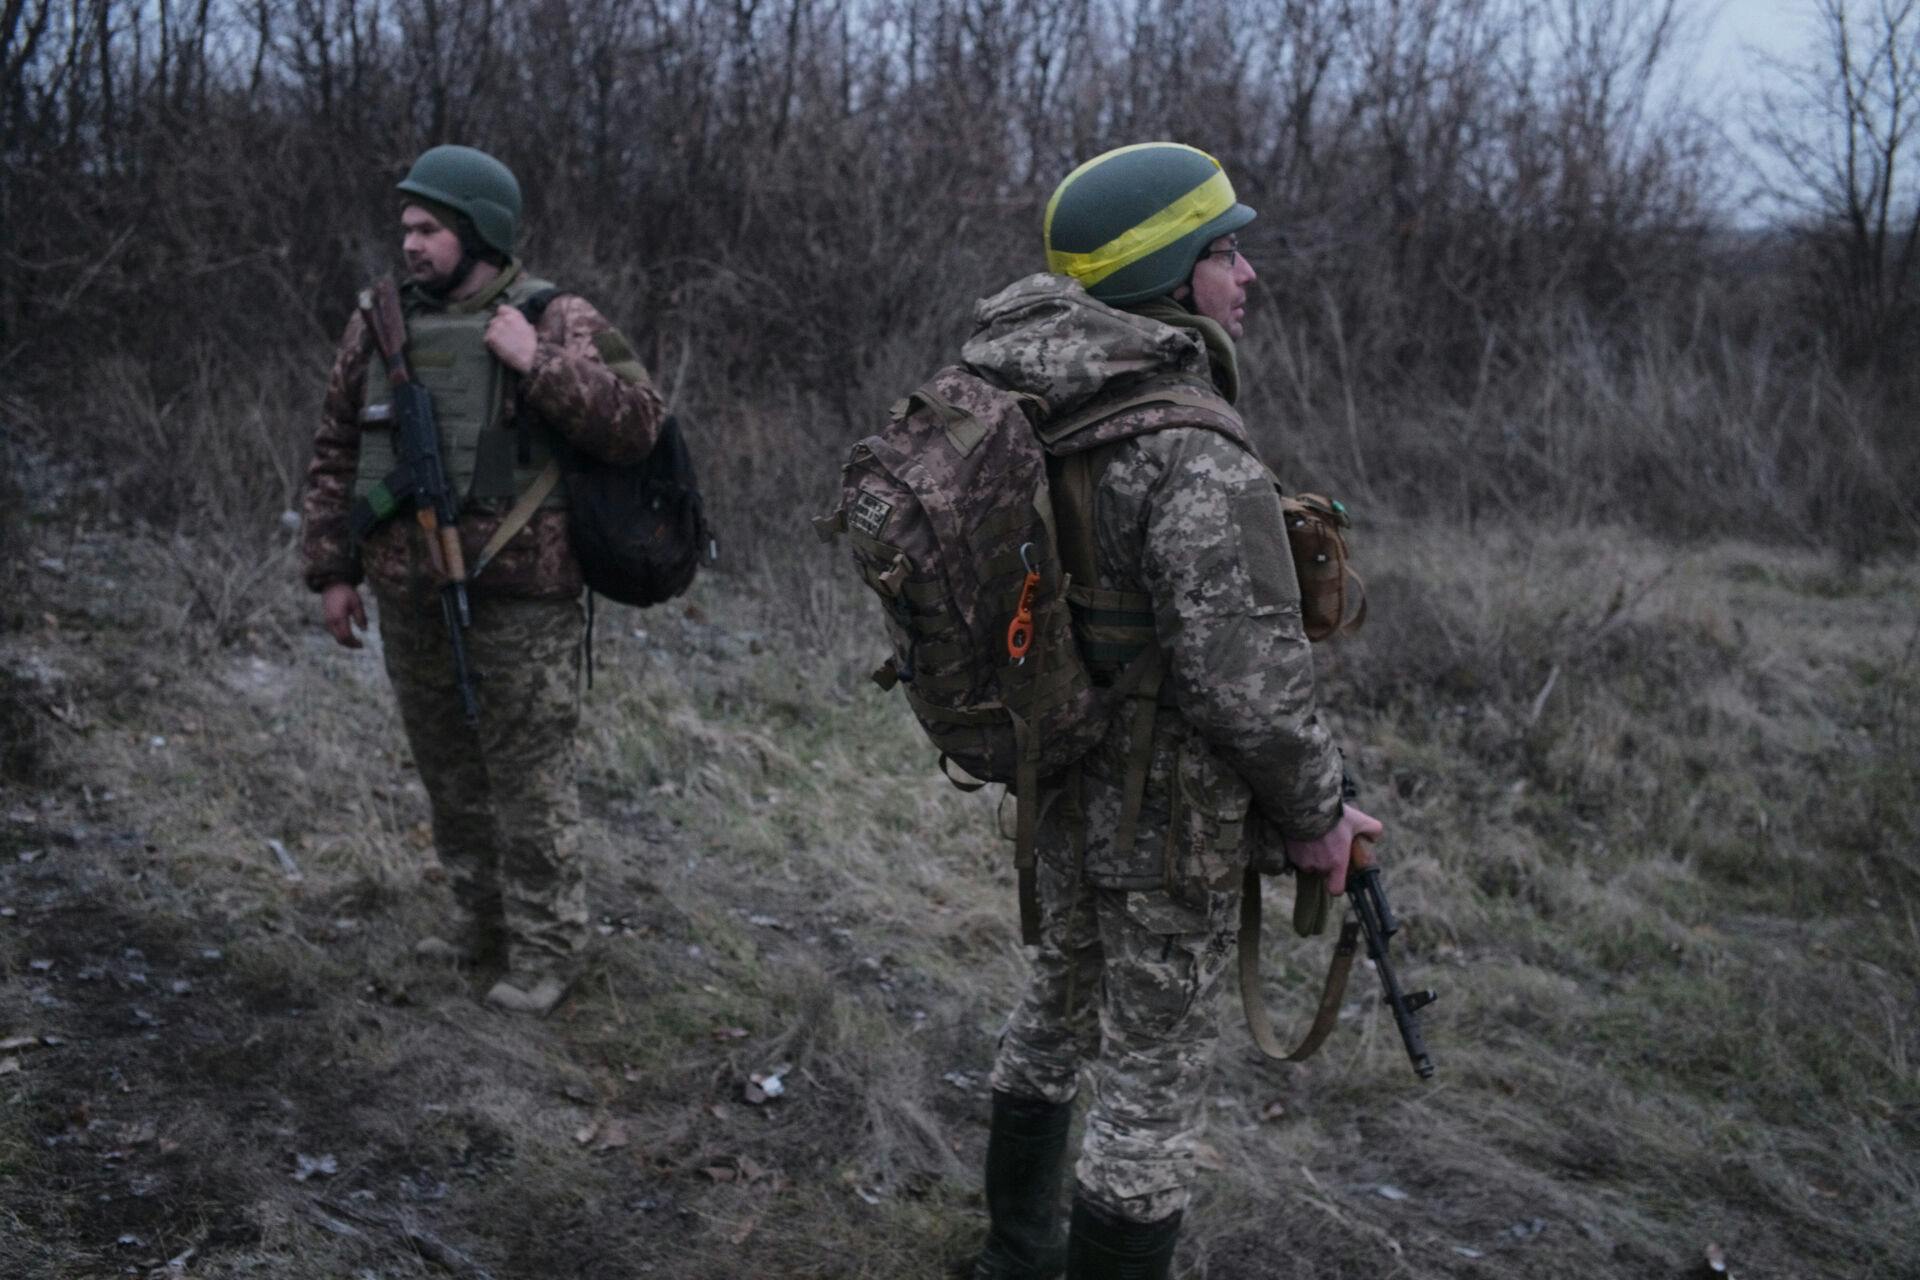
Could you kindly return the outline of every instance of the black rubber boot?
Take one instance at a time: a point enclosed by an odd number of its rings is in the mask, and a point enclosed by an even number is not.
[[[1149,1224],[1124,1219],[1093,1203],[1082,1191],[1077,1191],[1073,1201],[1067,1258],[1066,1280],[1165,1280],[1169,1276],[1183,1214],[1179,1213]]]
[[[1072,1103],[1058,1104],[996,1091],[993,1095],[991,1128],[986,1162],[985,1189],[990,1218],[988,1241],[972,1267],[973,1280],[1055,1280],[1065,1265],[1065,1250],[1059,1239],[1059,1202],[1062,1170],[1072,1115]]]

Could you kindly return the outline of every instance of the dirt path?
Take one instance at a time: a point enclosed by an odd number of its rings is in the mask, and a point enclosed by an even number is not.
[[[850,1275],[838,1237],[870,1176],[846,1165],[845,1134],[874,1128],[843,1053],[814,1048],[841,1010],[902,1022],[899,975],[807,883],[715,884],[711,847],[627,792],[585,781],[599,952],[578,992],[550,1021],[534,1024],[484,1011],[465,976],[412,958],[409,946],[446,908],[424,835],[424,798],[400,769],[375,663],[354,663],[312,642],[292,592],[278,592],[234,645],[210,645],[157,594],[131,590],[145,572],[169,576],[120,534],[79,535],[20,567],[5,637],[7,769],[0,799],[0,1085],[9,1103],[0,1114],[0,1274],[10,1276],[735,1275],[768,1250],[770,1274]],[[787,1213],[821,1217],[798,1253],[761,1226]],[[784,1064],[793,1075],[782,1099],[748,1102],[750,1076]],[[737,641],[687,620],[693,651]],[[602,625],[603,664],[620,660]],[[825,1190],[797,1195],[797,1177]]]

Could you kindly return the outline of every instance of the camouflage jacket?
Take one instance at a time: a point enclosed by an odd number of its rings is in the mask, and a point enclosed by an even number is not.
[[[530,373],[518,380],[519,394],[534,416],[580,450],[615,464],[639,461],[651,450],[665,413],[661,398],[636,358],[622,361],[617,374],[600,352],[602,345],[617,353],[627,346],[608,322],[587,300],[564,292],[550,300],[536,328],[537,345]],[[430,579],[431,570],[417,525],[410,519],[393,519],[380,526],[356,550],[347,523],[360,452],[360,421],[368,360],[375,358],[370,330],[357,310],[343,332],[332,366],[302,502],[304,578],[309,588],[318,592],[335,583],[359,584],[366,576],[393,588]],[[569,598],[579,595],[585,583],[568,542],[565,510],[543,509],[512,539],[475,583],[475,591],[527,598]],[[508,503],[470,503],[461,518],[462,541],[470,565],[498,526]]]
[[[1138,837],[1130,854],[1113,847],[1130,744],[1130,721],[1122,715],[1085,763],[1086,871],[1093,883],[1112,888],[1169,888],[1184,898],[1229,884],[1245,865],[1248,829],[1304,840],[1323,834],[1340,816],[1340,757],[1315,705],[1312,661],[1275,483],[1222,399],[1222,414],[1169,405],[1134,411],[1133,420],[1067,440],[1065,447],[1107,447],[1093,505],[1101,587],[1151,596],[1166,671]],[[963,352],[968,365],[1005,386],[1042,396],[1053,415],[1082,412],[1157,373],[1202,380],[1213,367],[1199,333],[1102,306],[1062,277],[1039,274],[978,304],[975,333]],[[1059,823],[1051,823],[1042,851],[1063,851]]]

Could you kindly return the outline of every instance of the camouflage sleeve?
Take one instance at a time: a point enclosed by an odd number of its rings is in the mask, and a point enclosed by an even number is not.
[[[542,315],[533,365],[522,391],[535,413],[559,430],[573,446],[612,464],[640,462],[651,451],[664,417],[664,403],[630,344],[591,304],[575,295],[557,296]]]
[[[316,432],[301,502],[303,577],[309,589],[318,592],[335,583],[359,584],[363,577],[362,565],[349,533],[348,519],[359,456],[360,434],[359,414],[371,345],[364,321],[356,310],[341,337],[328,380],[319,427]]]
[[[1303,629],[1299,597],[1276,488],[1257,458],[1214,431],[1173,429],[1140,438],[1135,483],[1143,485],[1141,579],[1155,603],[1156,626],[1168,656],[1167,676],[1183,716],[1248,784],[1260,813],[1289,839],[1312,839],[1331,828],[1341,812],[1339,755],[1315,707],[1313,661]]]

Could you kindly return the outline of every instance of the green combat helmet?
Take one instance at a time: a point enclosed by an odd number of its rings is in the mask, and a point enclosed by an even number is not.
[[[1236,201],[1233,187],[1218,161],[1203,151],[1179,144],[1159,142],[1128,146],[1106,152],[1074,169],[1056,188],[1046,210],[1044,232],[1048,270],[1075,278],[1095,298],[1114,306],[1167,294],[1187,281],[1205,245],[1248,224],[1257,213]]]
[[[470,220],[481,242],[500,253],[511,256],[516,238],[522,205],[521,189],[512,172],[500,161],[480,150],[456,144],[432,147],[418,157],[407,176],[396,186],[399,191],[420,197],[463,214]]]

